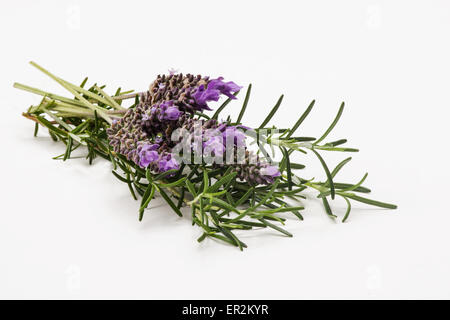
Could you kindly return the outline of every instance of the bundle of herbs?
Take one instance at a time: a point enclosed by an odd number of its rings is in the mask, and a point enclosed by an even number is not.
[[[300,136],[295,134],[314,106],[315,101],[311,102],[291,128],[279,128],[269,124],[284,99],[282,95],[258,128],[250,128],[242,122],[250,97],[252,86],[247,87],[238,117],[232,120],[230,116],[219,122],[220,113],[238,96],[243,87],[219,77],[214,79],[197,75],[174,73],[159,75],[146,92],[123,91],[119,88],[112,95],[105,93],[105,86],[93,85],[87,89],[87,78],[78,86],[60,78],[33,62],[33,66],[57,82],[74,97],[65,97],[18,83],[13,86],[43,97],[38,105],[32,106],[22,115],[35,122],[35,137],[40,126],[46,128],[54,141],[62,141],[66,146],[66,151],[53,159],[70,160],[73,151],[81,147],[86,149],[86,157],[90,164],[98,157],[111,161],[113,176],[127,185],[133,198],[140,201],[138,217],[141,221],[153,198],[159,195],[165,200],[175,214],[181,216],[186,207],[190,208],[192,224],[201,228],[200,242],[208,237],[220,240],[242,249],[247,246],[236,235],[236,230],[249,230],[257,228],[271,228],[289,237],[291,233],[283,228],[287,212],[302,220],[303,201],[306,189],[315,189],[329,218],[336,219],[329,202],[337,197],[343,198],[348,207],[341,221],[347,221],[351,210],[351,202],[355,201],[384,208],[395,209],[395,205],[373,200],[361,195],[371,191],[363,185],[367,174],[356,184],[336,182],[337,173],[352,159],[346,158],[330,171],[322,155],[325,151],[357,152],[357,149],[344,147],[346,139],[324,142],[338,122],[344,110],[344,102],[340,107],[334,120],[319,138]],[[299,173],[306,167],[302,164],[293,162],[296,153],[311,154],[320,162],[326,177],[325,181],[303,179]],[[214,112],[209,104],[216,102],[225,95],[226,99]],[[281,161],[274,162],[275,153],[282,154]],[[131,102],[130,107],[123,107],[126,100]]]

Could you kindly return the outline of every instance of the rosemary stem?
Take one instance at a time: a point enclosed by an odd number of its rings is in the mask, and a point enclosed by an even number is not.
[[[95,118],[95,112],[88,108],[84,106],[80,106],[60,101],[50,100],[44,100],[39,106],[33,107],[30,112],[33,113],[37,111],[44,110],[44,108],[48,110],[55,111],[61,117],[68,117],[73,116],[83,118]],[[119,117],[123,115],[128,109],[124,109],[122,110],[105,110],[104,113],[113,116]]]
[[[33,93],[39,95],[48,97],[52,99],[58,100],[66,103],[80,106],[85,107],[85,105],[81,102],[79,100],[71,99],[48,92],[35,88],[19,83],[18,84],[17,82],[13,84],[13,87],[19,89]]]
[[[119,110],[125,110],[127,109],[121,106],[111,97],[99,87],[97,86],[95,86],[96,90],[100,92],[110,103],[110,104],[114,109]]]
[[[96,112],[106,121],[110,124],[112,123],[112,119],[106,114],[104,112],[100,107],[97,107],[92,104],[86,99],[81,95],[73,88],[74,86],[59,78],[55,76],[48,71],[37,64],[33,62],[30,62],[31,66],[32,65],[44,73],[48,76],[53,79],[73,94],[89,108]],[[83,94],[85,90],[86,91],[89,92],[89,91],[83,89]]]

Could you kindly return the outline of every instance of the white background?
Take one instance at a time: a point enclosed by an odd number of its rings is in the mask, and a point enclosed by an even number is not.
[[[450,263],[449,240],[450,214],[447,203],[449,188],[449,149],[450,1],[165,1],[75,1],[2,1],[0,6],[1,58],[1,127],[0,298],[187,298],[255,298],[285,299],[314,298],[408,298],[450,298]],[[292,125],[313,98],[317,100],[315,108],[301,130],[305,136],[319,136],[333,119],[341,101],[347,102],[343,118],[328,140],[348,138],[351,146],[361,150],[340,174],[340,180],[356,183],[367,170],[369,174],[366,185],[372,188],[372,198],[399,204],[399,210],[380,210],[357,203],[347,223],[331,222],[316,199],[307,200],[303,223],[291,218],[285,227],[294,234],[293,238],[283,237],[268,229],[239,234],[249,247],[243,252],[212,240],[196,243],[200,230],[190,225],[189,216],[179,218],[157,200],[140,224],[137,220],[138,203],[131,198],[126,186],[112,176],[110,163],[99,159],[91,166],[81,159],[64,162],[50,159],[64,151],[62,144],[52,142],[43,129],[33,138],[33,124],[19,115],[40,97],[11,88],[14,80],[61,94],[65,91],[27,63],[31,59],[67,80],[78,83],[87,75],[95,82],[108,84],[109,93],[117,88],[145,90],[157,74],[166,73],[169,68],[216,77],[221,75],[242,85],[253,83],[253,95],[244,121],[250,126],[258,126],[282,92],[286,96],[275,122],[280,127]],[[304,178],[325,178],[316,160],[308,156],[298,160],[310,165],[304,172]],[[325,157],[332,167],[347,155],[326,153]],[[336,200],[332,207],[341,218],[346,205]],[[239,112],[239,102],[227,107],[234,116]]]

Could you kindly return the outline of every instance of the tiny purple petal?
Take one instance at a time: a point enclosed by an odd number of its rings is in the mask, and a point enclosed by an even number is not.
[[[232,93],[239,91],[242,87],[238,85],[231,81],[227,82],[223,82],[223,77],[219,77],[219,78],[211,80],[208,84],[208,86],[207,90],[219,90],[221,94],[223,94],[227,96],[232,99],[236,99],[236,98]]]
[[[204,107],[208,101],[218,101],[220,97],[220,92],[219,90],[215,90],[205,89],[204,85],[200,86],[199,86],[193,95],[194,100],[195,99],[196,103]]]
[[[222,137],[218,136],[214,136],[207,140],[204,144],[204,150],[207,154],[212,152],[217,156],[222,156],[225,148],[223,144]]]
[[[166,169],[169,170],[175,169],[179,169],[180,167],[179,163],[177,162],[175,158],[172,157],[167,163],[166,165]]]
[[[263,175],[271,176],[272,177],[276,177],[281,176],[281,174],[278,168],[279,167],[273,166],[269,166],[261,168],[260,173]]]
[[[139,165],[142,167],[146,168],[152,162],[153,162],[158,159],[159,156],[157,151],[154,151],[159,148],[159,144],[147,144],[143,146],[142,147],[139,153]]]
[[[159,156],[157,151],[144,151],[146,152],[141,152],[139,156],[140,158],[139,165],[144,168],[148,167],[150,163],[151,163],[158,159],[158,155]]]
[[[163,172],[174,169],[179,169],[180,167],[179,163],[176,160],[176,159],[169,154],[170,155],[168,155],[164,157],[159,160],[158,165],[160,171]]]
[[[182,112],[177,109],[179,108],[175,107],[169,107],[165,110],[164,115],[164,119],[171,120],[176,120],[181,116]]]
[[[245,146],[245,141],[246,137],[244,133],[236,127],[232,126],[227,128],[223,134],[223,135],[225,139],[225,143],[226,145],[226,141],[232,139],[234,144],[239,147]]]
[[[158,149],[160,147],[159,144],[144,144],[146,145],[142,146],[141,152],[146,151],[152,151]]]
[[[168,100],[170,101],[165,101],[161,103],[160,103],[159,107],[165,110],[167,108],[174,105],[174,104],[173,100]]]
[[[210,81],[205,89],[204,85],[198,87],[196,91],[194,92],[193,97],[198,105],[199,105],[204,109],[209,109],[207,105],[207,101],[218,101],[222,93],[232,99],[237,99],[232,93],[239,91],[243,87],[237,86],[233,81],[227,82],[223,82],[223,77],[218,78]]]

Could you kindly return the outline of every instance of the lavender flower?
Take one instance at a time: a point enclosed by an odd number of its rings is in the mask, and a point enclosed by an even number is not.
[[[262,175],[269,176],[273,178],[280,176],[281,176],[281,174],[278,168],[279,167],[273,166],[268,166],[261,168],[260,172]]]
[[[245,141],[246,137],[242,130],[239,130],[237,127],[233,126],[228,126],[223,133],[224,141],[225,146],[227,142],[227,140],[233,140],[232,144],[236,145],[237,147],[241,147],[245,146]]]
[[[203,161],[209,161],[208,155],[213,155],[212,164],[216,166],[232,166],[237,173],[238,178],[254,185],[261,184],[271,184],[280,173],[277,168],[259,160],[258,156],[247,150],[245,141],[246,137],[242,130],[248,128],[241,125],[231,126],[213,119],[206,121],[192,118],[192,110],[202,110],[208,108],[206,102],[211,101],[217,101],[222,94],[235,99],[232,94],[241,88],[233,82],[224,82],[222,77],[212,80],[198,76],[176,74],[172,75],[159,77],[152,85],[150,90],[136,107],[128,110],[122,119],[114,122],[107,132],[110,143],[115,152],[122,154],[143,168],[148,168],[154,172],[164,172],[168,170],[180,168],[177,151],[172,149],[177,145],[176,141],[172,141],[172,132],[178,129],[187,130],[188,137],[194,134],[198,127],[202,136],[199,142],[194,136],[194,143],[191,139],[187,148],[203,155]]]
[[[182,112],[178,110],[178,108],[174,106],[174,103],[171,99],[170,101],[166,101],[159,104],[157,104],[153,105],[150,109],[150,115],[156,115],[160,121],[166,120],[170,120],[172,121],[176,120],[181,116]],[[142,119],[146,120],[150,120],[150,116],[148,114]]]
[[[166,120],[177,120],[180,116],[183,113],[179,111],[178,108],[174,107],[168,107],[165,112],[165,114],[164,116]]]
[[[223,77],[219,77],[219,78],[211,80],[208,84],[207,90],[217,90],[222,94],[223,94],[232,99],[236,99],[236,98],[232,93],[232,92],[236,92],[243,88],[231,81],[227,82],[223,82]]]
[[[192,95],[200,86],[207,85],[209,81],[209,77],[203,77],[200,75],[195,76],[191,74],[184,75],[180,73],[180,74],[171,71],[169,75],[158,75],[157,79],[151,84],[149,90],[140,96],[140,102],[148,108],[149,107],[162,102],[172,100],[174,104],[181,112],[185,112],[193,114],[196,111],[200,111],[205,109],[205,105],[198,105]]]
[[[184,75],[172,72],[168,75],[159,75],[155,81],[150,86],[149,90],[140,96],[140,101],[147,106],[152,106],[159,103],[172,100],[175,106],[182,112],[187,112],[192,114],[196,111],[211,110],[206,103],[209,101],[217,101],[222,93],[223,94],[234,99],[232,93],[242,89],[233,82],[223,82],[223,76],[213,80],[209,80],[209,77],[203,77],[200,75],[195,76],[191,74]]]
[[[226,123],[220,123],[216,120],[212,119],[207,121],[196,119],[182,117],[179,121],[181,133],[176,135],[183,138],[179,145],[172,151],[178,156],[182,157],[179,152],[186,149],[184,143],[188,143],[194,155],[199,154],[203,156],[203,160],[210,164],[217,167],[226,166],[231,166],[238,173],[237,178],[246,181],[252,185],[265,184],[269,184],[273,183],[275,177],[280,175],[278,168],[260,160],[257,154],[255,154],[247,149],[245,142],[246,137],[240,127],[230,126]],[[197,134],[201,134],[202,140],[198,141]],[[191,158],[189,154],[185,160],[190,161]],[[215,157],[210,159],[210,155]]]
[[[160,172],[164,172],[169,170],[176,169],[178,170],[180,167],[179,163],[177,161],[172,155],[173,154],[168,154],[166,155],[165,155],[159,159],[158,160],[157,164]]]
[[[161,147],[157,144],[145,144],[141,149],[139,153],[139,165],[144,168],[148,167],[150,163],[151,163],[158,159],[159,155],[157,151],[154,151]]]
[[[205,109],[211,110],[207,105],[207,101],[218,101],[222,93],[232,99],[237,99],[231,92],[237,92],[242,88],[231,81],[229,82],[223,82],[223,76],[218,78],[210,81],[207,86],[203,85],[198,87],[193,96],[198,105],[202,106]]]
[[[220,97],[220,91],[218,90],[209,90],[204,87],[206,86],[200,86],[193,95],[193,96],[195,100],[198,105],[202,106],[202,109],[211,110],[208,106],[207,103],[209,101],[218,101]]]
[[[223,156],[224,150],[225,152],[225,147],[223,143],[223,140],[221,136],[213,136],[209,138],[208,138],[206,142],[203,143],[203,153],[212,154],[215,156]]]

